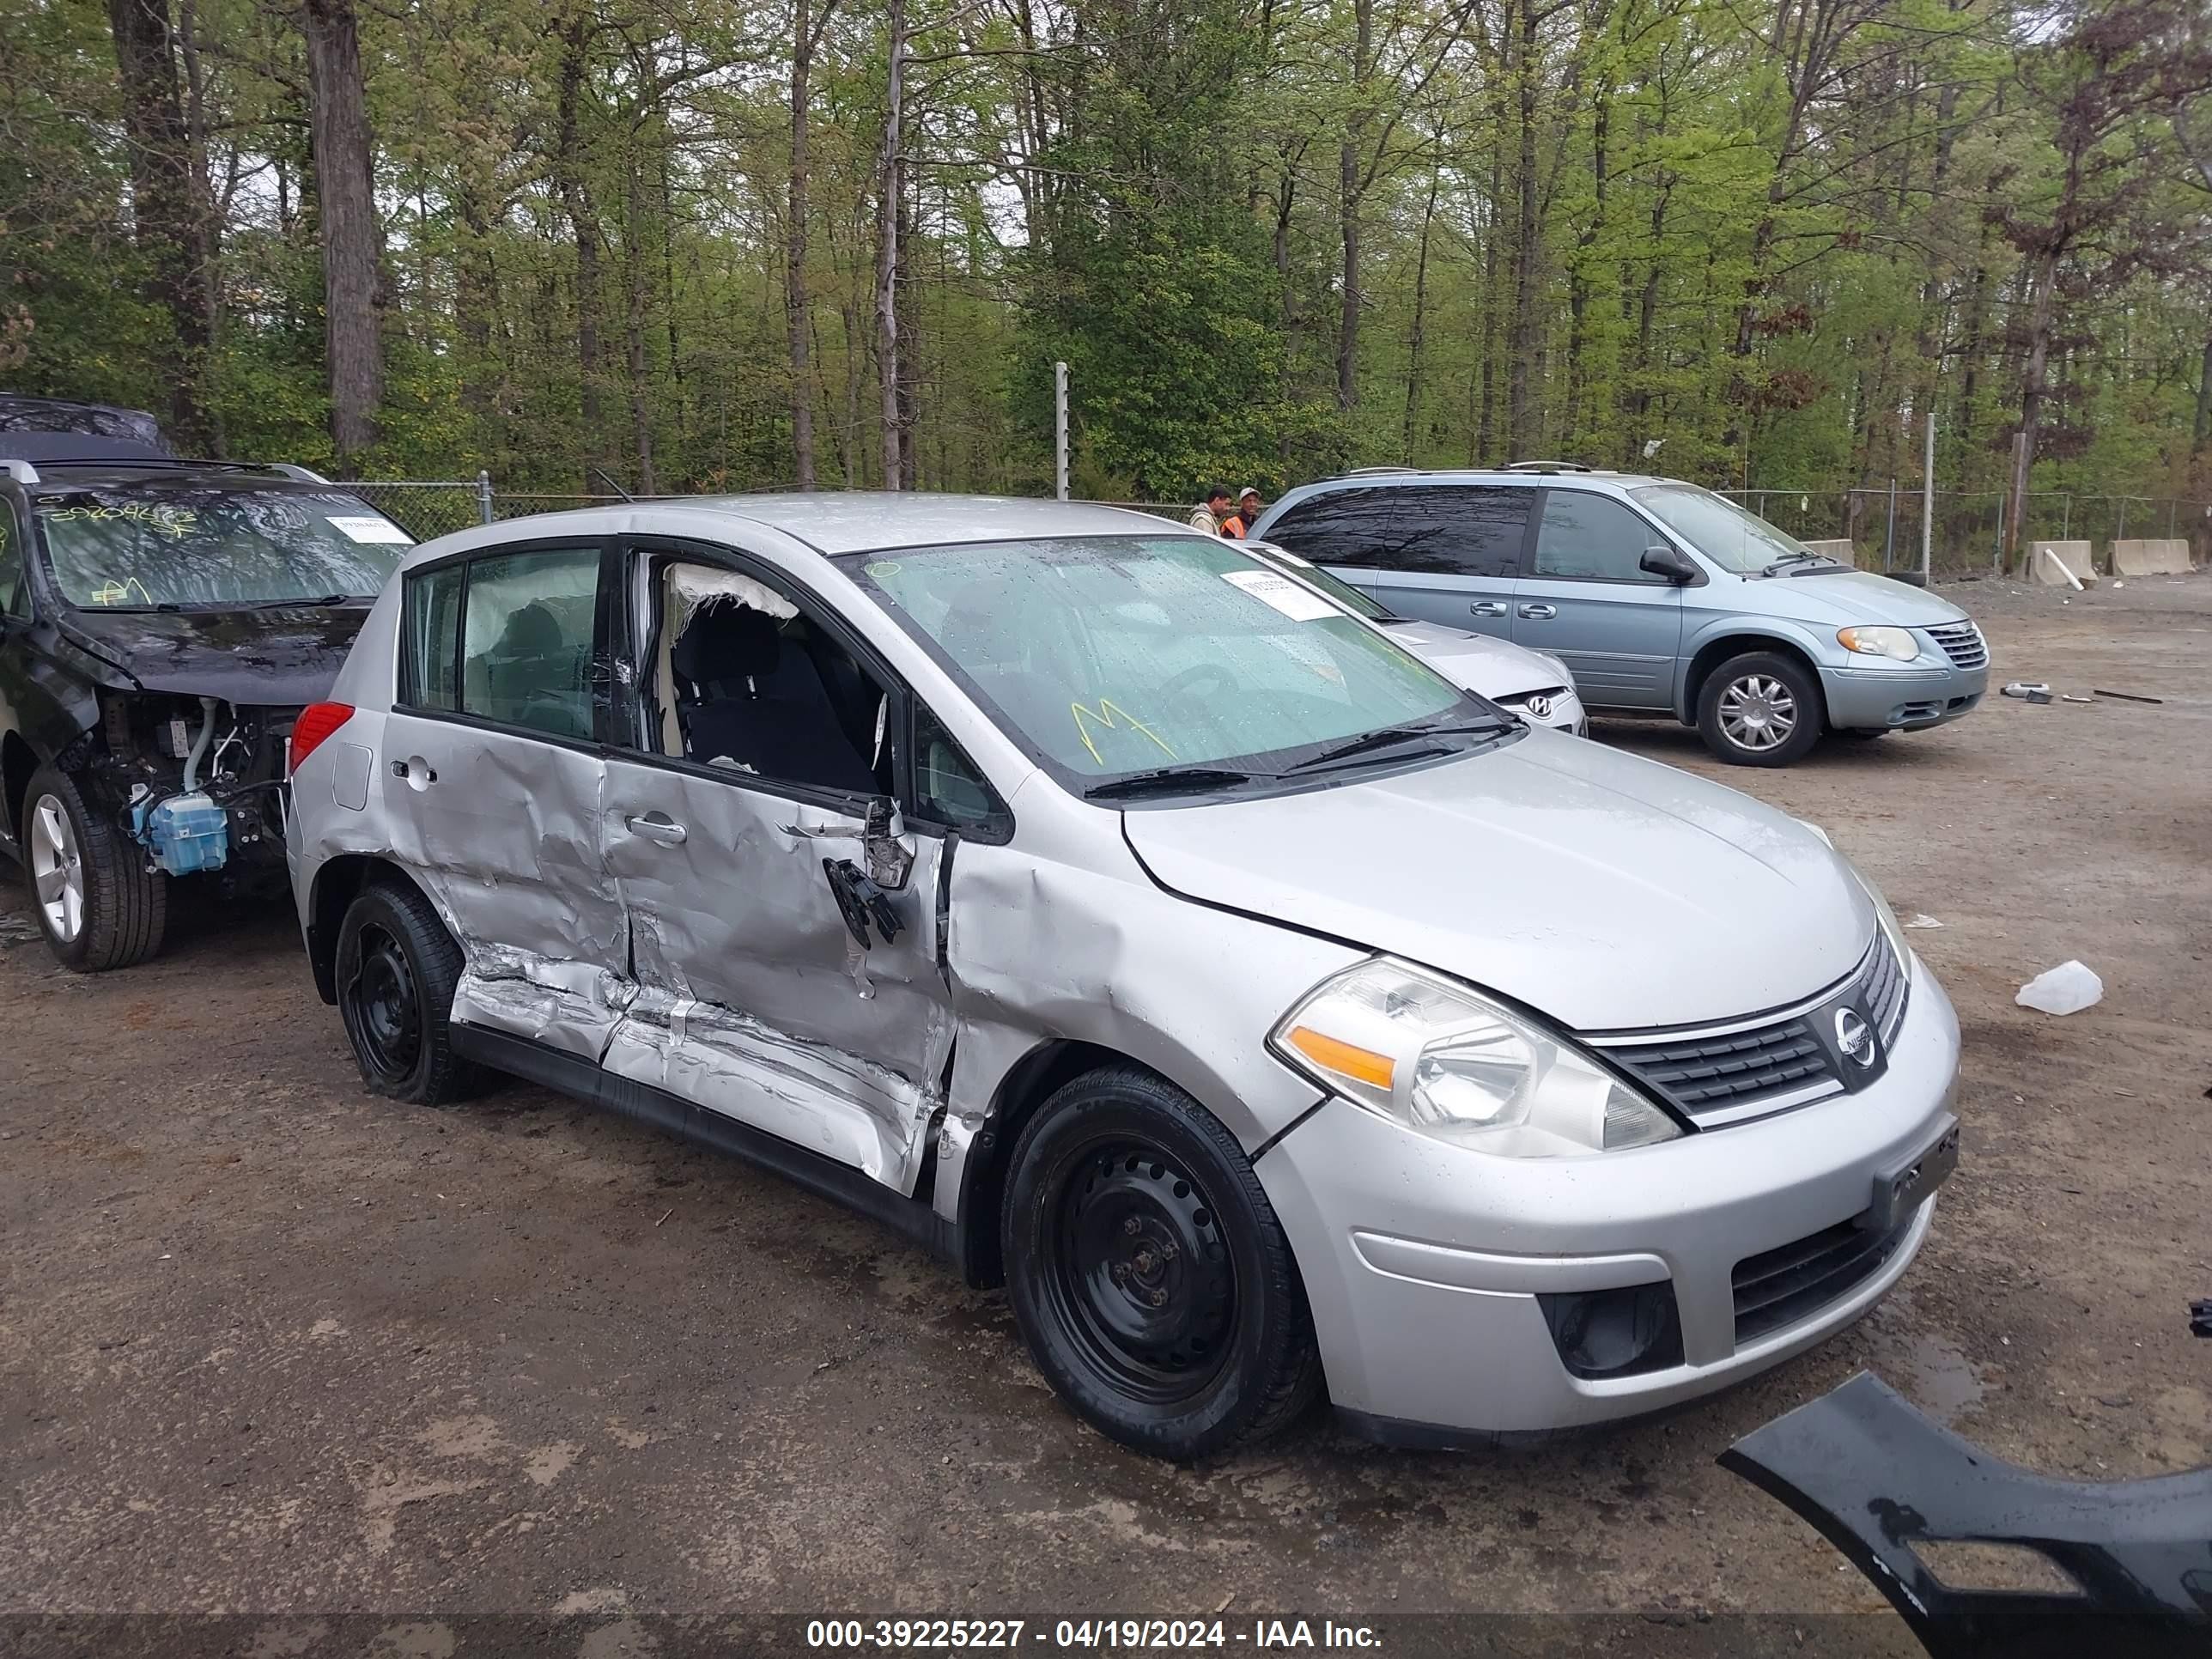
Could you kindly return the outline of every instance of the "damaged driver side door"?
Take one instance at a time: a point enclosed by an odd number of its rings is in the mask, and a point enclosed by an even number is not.
[[[940,1096],[953,1025],[937,962],[935,895],[939,842],[908,833],[896,813],[893,745],[898,694],[890,678],[832,612],[758,566],[716,550],[648,544],[627,548],[627,626],[636,691],[630,736],[610,753],[605,852],[629,922],[636,997],[603,1059],[607,1070],[763,1129],[910,1194]]]

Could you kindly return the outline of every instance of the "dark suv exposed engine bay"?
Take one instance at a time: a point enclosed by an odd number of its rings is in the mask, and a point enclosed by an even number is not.
[[[301,470],[142,458],[7,460],[0,441],[0,847],[21,860],[47,942],[65,966],[91,970],[129,965],[157,951],[166,928],[168,880],[188,877],[253,896],[283,888],[286,744],[301,709],[325,696],[377,592],[412,538],[363,501]]]

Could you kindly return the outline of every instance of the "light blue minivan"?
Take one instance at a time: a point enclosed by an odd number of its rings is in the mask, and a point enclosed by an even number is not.
[[[1941,725],[1974,708],[1987,690],[1988,647],[1972,618],[1936,594],[1821,556],[1723,496],[1685,481],[1533,462],[1495,471],[1372,470],[1294,489],[1261,517],[1251,533],[1329,569],[1399,614],[1492,635],[1563,658],[1593,710],[1667,714],[1697,727],[1715,754],[1733,763],[1780,767],[1801,758],[1826,731],[1860,738]]]

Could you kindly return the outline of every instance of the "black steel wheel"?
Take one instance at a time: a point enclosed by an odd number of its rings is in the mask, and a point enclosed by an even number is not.
[[[342,1019],[364,1082],[373,1092],[420,1104],[438,1104],[462,1098],[475,1087],[476,1073],[453,1050],[448,1016],[465,958],[427,898],[415,888],[380,879],[364,887],[348,908],[337,944],[337,990]]]
[[[1042,1271],[1056,1318],[1082,1348],[1090,1364],[1133,1398],[1169,1404],[1201,1391],[1225,1361],[1237,1314],[1237,1274],[1213,1206],[1181,1164],[1145,1145],[1109,1141],[1069,1168],[1053,1201],[1055,1224],[1047,1235]]]
[[[1292,1420],[1319,1394],[1321,1376],[1304,1293],[1288,1243],[1243,1150],[1218,1121],[1181,1091],[1138,1067],[1108,1067],[1068,1083],[1030,1120],[1014,1149],[1000,1224],[1008,1282],[1017,1321],[1040,1369],[1076,1412],[1117,1442],[1158,1455],[1186,1461],[1274,1431]]]

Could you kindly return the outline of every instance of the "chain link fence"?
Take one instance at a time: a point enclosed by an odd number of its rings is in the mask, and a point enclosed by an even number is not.
[[[1723,491],[1785,532],[1803,540],[1848,539],[1861,568],[1913,573],[1920,568],[1923,500],[1917,489],[1898,486]],[[2185,539],[2197,562],[2212,562],[2212,502],[2180,498],[2037,490],[2027,497],[2022,540],[2087,539],[2101,555],[2113,540],[2135,536]],[[347,482],[343,484],[422,541],[468,527],[573,508],[620,503],[621,495],[512,491],[498,489],[486,474],[471,480]],[[1939,576],[1990,571],[1999,564],[2005,506],[2002,492],[1938,491],[1934,494],[1929,567]],[[1191,510],[1189,503],[1100,502],[1182,523]]]

